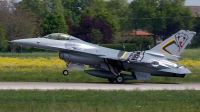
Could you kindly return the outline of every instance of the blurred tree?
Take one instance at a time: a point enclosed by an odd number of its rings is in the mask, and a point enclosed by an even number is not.
[[[136,43],[134,44],[138,47],[136,48],[141,51],[142,50],[149,50],[149,47],[152,46],[153,46],[153,38],[152,38],[149,36],[134,36],[130,43]]]
[[[66,25],[64,17],[60,14],[56,12],[52,13],[51,13],[46,16],[42,22],[41,26],[44,32],[43,35],[46,35],[52,33],[67,33],[68,29],[68,26]]]
[[[21,5],[12,1],[8,2],[2,1],[0,1],[0,8],[1,6],[0,14],[1,12],[0,18],[0,22],[1,22],[3,27],[5,31],[6,37],[7,40],[11,40],[21,38],[25,38],[37,36],[40,34],[37,22],[35,21],[37,21],[35,16],[30,10],[25,8]]]
[[[120,27],[120,30],[130,30],[130,26],[129,28],[130,23],[128,18],[130,14],[129,4],[128,4],[127,0],[107,0],[109,1],[105,1],[106,5],[106,8],[109,13],[113,16],[113,20],[114,18],[118,23]]]
[[[117,21],[116,16],[112,15],[107,11],[106,6],[106,2],[103,0],[91,0],[93,1],[88,0],[87,4],[87,8],[83,11],[81,12],[84,14],[88,15],[93,18],[97,18],[104,21],[110,26],[112,30],[111,33],[112,31],[111,36],[113,37],[109,37],[108,38],[108,39],[110,42],[110,38],[113,38],[111,39],[113,42],[113,40],[117,34],[119,29],[119,25]],[[102,30],[101,32],[103,33]]]
[[[199,45],[200,41],[200,17],[196,17],[196,18],[194,22],[194,26],[193,30],[197,33],[194,37],[192,41],[191,47],[195,48],[200,47],[200,43]]]
[[[138,27],[142,29],[147,29],[147,30],[151,29],[151,18],[154,18],[156,15],[156,7],[157,3],[155,2],[158,0],[136,0],[132,1],[130,5],[129,6],[129,7],[131,11],[130,18],[132,19],[130,20],[132,25],[132,29],[136,29]],[[149,18],[150,19],[145,19],[145,18]]]
[[[62,0],[62,4],[64,8],[64,16],[65,16],[71,21],[74,23],[78,23],[78,22],[80,18],[80,16],[83,10],[85,10],[87,2],[87,0]]]
[[[168,0],[166,1],[164,0],[160,2],[157,11],[157,13],[162,14],[164,14],[165,17],[168,17],[166,18],[164,18],[164,22],[162,20],[160,23],[159,20],[154,19],[153,24],[154,25],[159,23],[164,28],[157,26],[159,27],[153,26],[154,27],[153,31],[154,33],[159,35],[163,35],[163,34],[168,36],[172,34],[177,32],[178,30],[183,29],[191,29],[193,25],[192,23],[193,23],[194,18],[190,9],[185,7],[184,4],[185,0]],[[157,18],[159,17],[158,15]],[[162,15],[161,17],[163,17]],[[162,23],[166,23],[164,24]]]
[[[102,39],[103,37],[101,32],[97,29],[92,29],[91,34],[91,39],[92,43],[97,44],[98,44],[102,43]]]
[[[111,26],[103,20],[98,18],[93,18],[88,15],[84,14],[81,17],[80,21],[78,26],[74,25],[66,18],[66,24],[69,26],[70,30],[69,34],[79,38],[88,42],[96,42],[98,41],[96,40],[101,40],[97,42],[99,43],[101,42],[104,43],[111,43],[113,41],[112,30]],[[98,37],[93,37],[96,36]]]
[[[86,2],[88,3],[88,8],[87,6],[86,10],[83,11],[83,13],[92,16],[90,17],[95,17],[103,20],[107,23],[112,27],[113,34],[116,34],[118,32],[119,28],[118,22],[117,21],[116,16],[112,15],[109,12],[106,8],[106,2],[103,0],[92,0],[94,1],[90,1]]]
[[[60,0],[23,0],[19,3],[22,4],[25,6],[27,7],[25,8],[30,8],[32,12],[36,14],[39,20],[41,20],[49,14],[49,13],[56,12],[62,15],[64,14],[64,6],[63,8],[62,1]]]
[[[200,31],[198,32],[197,33],[194,37],[191,43],[191,46],[189,47],[195,48],[199,48],[200,46],[199,42],[200,44]]]
[[[5,51],[7,47],[7,43],[5,37],[5,33],[3,28],[0,23],[0,51]]]
[[[87,0],[86,5],[88,6],[86,7],[90,9],[94,12],[97,13],[101,11],[106,12],[107,11],[105,1],[103,0]]]
[[[62,0],[49,0],[51,1],[47,0],[49,5],[48,6],[49,11],[50,13],[55,12],[56,12],[64,16],[64,8],[62,4]]]
[[[10,41],[10,40],[22,38],[27,38],[34,37],[40,35],[40,29],[38,26],[36,16],[28,9],[23,6],[23,5],[17,3],[16,4],[14,0],[6,1],[0,1],[0,21],[5,32],[5,36],[6,40]],[[10,46],[12,51],[15,52],[15,47],[13,47],[12,45]]]
[[[113,34],[115,34],[113,36],[118,32],[119,28],[119,26],[116,20],[117,19],[113,19],[113,16],[109,13],[105,11],[101,11],[95,15],[95,17],[103,20],[108,24],[111,26]]]
[[[129,6],[131,10],[131,16],[132,20],[131,21],[133,25],[132,27],[133,29],[137,29],[138,28],[152,31],[154,34],[159,35],[163,35],[168,36],[176,32],[181,29],[190,29],[192,26],[193,19],[191,11],[187,8],[183,6],[185,1],[186,0],[133,0]]]
[[[196,18],[193,24],[194,24],[194,28],[193,28],[195,32],[200,32],[200,16],[198,17],[196,17]]]
[[[26,7],[27,8],[28,8],[34,13],[39,17],[37,18],[40,18],[44,16],[45,14],[46,16],[46,12],[45,8],[47,7],[43,6],[43,2],[40,1],[42,0],[23,0],[20,2],[18,3]]]
[[[108,43],[112,43],[114,40],[114,35],[113,37],[114,33],[112,30],[112,29],[111,25],[106,22],[105,20],[98,18],[97,19],[96,17],[92,19],[93,28],[91,29],[97,29],[101,32],[103,37],[101,41],[101,42],[105,44]],[[102,37],[98,37],[96,38],[100,38]]]

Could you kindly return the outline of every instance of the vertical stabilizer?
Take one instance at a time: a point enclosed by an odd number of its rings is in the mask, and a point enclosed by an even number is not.
[[[161,52],[165,54],[167,54],[173,56],[177,56],[179,57],[182,52],[191,40],[196,33],[196,32],[185,30],[180,30],[180,31],[170,37],[150,50],[150,51]]]

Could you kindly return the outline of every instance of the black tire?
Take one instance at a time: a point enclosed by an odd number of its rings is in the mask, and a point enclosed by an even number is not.
[[[119,83],[123,83],[124,79],[124,78],[120,75],[116,77],[116,82]]]
[[[66,76],[69,74],[68,70],[63,70],[63,75]]]
[[[110,83],[114,83],[115,81],[115,79],[108,78],[108,80]]]

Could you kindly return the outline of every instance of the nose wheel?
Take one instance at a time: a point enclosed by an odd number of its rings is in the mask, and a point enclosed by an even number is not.
[[[63,75],[66,76],[69,74],[68,70],[63,70]],[[66,69],[68,69],[68,68],[71,64],[71,62],[66,62]]]
[[[69,74],[68,70],[63,70],[63,75],[66,76]]]

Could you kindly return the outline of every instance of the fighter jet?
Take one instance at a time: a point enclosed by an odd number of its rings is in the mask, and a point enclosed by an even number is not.
[[[59,58],[66,62],[66,70],[63,71],[63,75],[67,76],[69,74],[68,69],[83,70],[87,73],[91,75],[103,78],[107,78],[109,82],[113,83],[114,82],[121,83],[125,80],[129,80],[133,79],[140,80],[149,80],[151,76],[179,77],[182,78],[187,74],[192,72],[182,65],[177,64],[177,62],[180,57],[180,55],[196,33],[192,31],[181,30],[156,46],[149,50],[143,51],[137,51],[129,52],[118,50],[108,48],[86,42],[75,37],[67,34],[59,33],[53,33],[43,37],[25,39],[21,39],[9,41],[12,43],[24,46],[29,46],[37,48],[58,51],[59,53]],[[91,69],[84,70],[84,65],[89,65]]]

